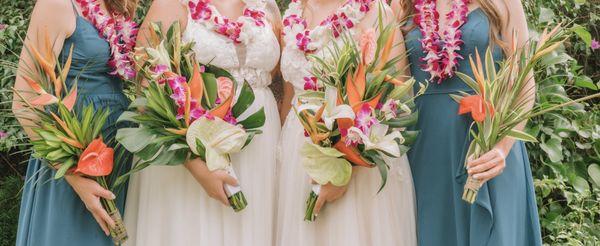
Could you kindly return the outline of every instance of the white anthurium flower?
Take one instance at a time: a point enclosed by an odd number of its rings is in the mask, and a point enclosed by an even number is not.
[[[187,130],[186,141],[193,153],[198,155],[197,144],[197,140],[199,140],[205,148],[207,166],[211,171],[226,168],[230,165],[229,154],[239,152],[243,147],[248,137],[248,135],[240,125],[233,125],[226,122],[219,118],[209,119],[202,117],[191,124]]]
[[[330,130],[332,130],[335,120],[341,118],[347,118],[354,119],[355,117],[354,112],[350,106],[345,104],[337,105],[337,99],[338,93],[336,87],[326,86],[325,93],[326,106],[322,116],[322,118],[326,126]]]
[[[390,126],[383,124],[374,124],[371,129],[368,136],[363,133],[360,129],[352,129],[356,127],[349,128],[349,132],[351,131],[357,134],[362,138],[362,142],[365,146],[365,150],[371,150],[371,149],[383,152],[388,155],[395,157],[400,157],[400,150],[398,144],[394,139],[399,139],[402,144],[404,141],[404,139],[400,132],[395,130],[388,134],[387,133]]]
[[[334,148],[328,148],[306,142],[301,148],[302,162],[304,168],[308,175],[316,182],[321,185],[324,185],[328,183],[338,186],[346,185],[350,180],[352,173],[352,165],[346,159],[342,158],[344,154]]]

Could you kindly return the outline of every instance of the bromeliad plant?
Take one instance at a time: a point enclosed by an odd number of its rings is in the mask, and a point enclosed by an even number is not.
[[[202,158],[211,171],[221,169],[235,177],[229,155],[238,152],[250,142],[255,134],[261,133],[259,128],[264,125],[265,117],[263,108],[242,120],[238,120],[254,101],[255,97],[250,85],[244,82],[236,100],[236,84],[233,77],[225,70],[208,64],[201,65],[196,62],[192,49],[193,43],[182,43],[179,24],[175,23],[164,34],[158,24],[152,24],[148,47],[139,49],[135,59],[139,71],[140,81],[148,81],[148,85],[141,89],[141,95],[131,104],[130,109],[121,116],[119,120],[137,123],[137,127],[120,129],[117,134],[117,139],[125,148],[138,156],[141,160],[136,162],[130,172],[116,182],[124,182],[127,175],[152,165],[179,165],[191,158]],[[246,208],[247,202],[240,188],[225,185],[231,207],[237,212]]]
[[[27,112],[18,112],[17,117],[30,120],[35,124],[31,128],[38,135],[31,142],[34,151],[33,156],[45,160],[53,168],[57,169],[54,178],[59,179],[70,173],[86,176],[95,179],[104,189],[109,189],[108,176],[112,173],[114,165],[114,150],[105,144],[101,135],[101,131],[110,113],[108,109],[95,109],[91,104],[84,107],[81,112],[75,112],[74,108],[77,98],[77,80],[72,85],[72,89],[67,93],[62,89],[66,87],[66,81],[72,59],[73,46],[70,47],[69,56],[62,67],[52,50],[52,45],[46,35],[44,51],[40,51],[31,45],[26,47],[26,50],[33,60],[32,65],[21,69],[22,77],[28,84],[36,95],[35,99],[27,100],[23,93],[13,88],[14,95],[18,96],[22,101]],[[115,244],[119,245],[127,241],[127,233],[123,221],[114,201],[101,198],[101,202],[104,208],[115,222],[115,228],[110,229],[110,234]]]
[[[459,103],[459,114],[470,114],[474,121],[471,126],[471,133],[472,141],[469,146],[466,160],[476,158],[489,151],[505,137],[510,137],[518,140],[530,142],[537,142],[536,138],[523,131],[516,129],[518,125],[529,119],[571,104],[599,97],[599,93],[557,105],[542,105],[538,108],[528,108],[533,96],[535,87],[529,86],[533,70],[545,66],[542,62],[543,58],[562,44],[567,37],[565,31],[559,25],[550,31],[544,30],[538,42],[529,42],[522,48],[517,49],[514,35],[510,54],[497,68],[491,50],[487,49],[483,63],[478,53],[475,54],[475,60],[470,56],[470,64],[474,74],[473,78],[461,73],[456,73],[465,83],[476,92],[472,95],[462,92],[461,95],[452,95],[453,99]],[[476,199],[477,193],[483,183],[469,175],[464,188],[462,199],[469,203],[473,203]]]
[[[401,74],[395,67],[402,56],[389,57],[394,44],[396,25],[383,26],[380,20],[378,36],[374,29],[367,30],[363,33],[359,45],[350,37],[345,35],[337,42],[332,42],[330,47],[310,57],[313,61],[312,76],[305,78],[305,93],[299,96],[299,105],[295,108],[306,135],[312,140],[302,147],[303,164],[308,175],[316,182],[308,199],[305,220],[311,221],[315,219],[313,211],[321,186],[330,183],[337,186],[347,185],[351,177],[352,166],[377,167],[381,175],[382,183],[380,190],[385,186],[388,170],[387,157],[397,158],[406,152],[418,133],[405,129],[417,122],[417,114],[413,109],[412,89],[415,82],[412,78],[405,81],[397,79]]]

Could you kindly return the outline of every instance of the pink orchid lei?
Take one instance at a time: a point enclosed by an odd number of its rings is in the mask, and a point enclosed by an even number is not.
[[[302,8],[300,0],[292,0],[285,14],[283,21],[283,33],[286,43],[294,43],[298,49],[306,53],[310,53],[317,50],[327,43],[322,40],[326,40],[328,35],[332,35],[335,38],[339,37],[341,33],[345,30],[353,28],[365,15],[370,10],[373,0],[347,0],[338,10],[323,21],[313,30],[309,30],[306,20],[302,17]]]
[[[437,10],[437,0],[417,0],[415,4],[415,13],[414,22],[419,28],[423,37],[421,40],[421,45],[426,56],[420,59],[424,62],[422,70],[430,73],[432,80],[438,79],[438,83],[453,76],[459,59],[464,59],[461,55],[457,53],[461,48],[462,42],[462,32],[459,28],[467,21],[468,7],[469,0],[453,0],[451,11],[446,15],[447,25],[442,35],[439,34],[439,13]]]
[[[246,6],[241,17],[235,21],[220,15],[217,9],[211,4],[210,5],[211,0],[190,0],[188,3],[188,10],[189,8],[191,18],[195,21],[203,24],[220,34],[228,38],[237,44],[242,43],[249,38],[249,35],[243,32],[249,31],[244,26],[249,23],[253,23],[257,27],[265,27],[265,13],[263,10],[265,4],[263,0],[254,1],[244,0]]]
[[[95,27],[103,38],[109,43],[111,52],[111,58],[107,64],[114,70],[109,74],[117,75],[126,80],[131,80],[135,78],[136,73],[132,60],[131,53],[135,45],[136,38],[138,33],[138,27],[137,23],[126,17],[121,15],[116,16],[112,16],[103,12],[96,0],[76,0],[82,11],[82,15],[87,20]]]

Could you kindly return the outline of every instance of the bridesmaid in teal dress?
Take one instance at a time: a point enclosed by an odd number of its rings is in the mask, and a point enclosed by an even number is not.
[[[57,245],[64,246],[104,246],[113,244],[110,237],[106,235],[106,225],[111,224],[110,219],[100,205],[98,197],[113,198],[113,193],[104,189],[93,180],[78,176],[70,175],[65,179],[53,180],[55,170],[48,167],[43,160],[32,158],[28,164],[25,187],[22,196],[16,245],[21,246]],[[115,122],[119,116],[127,107],[129,102],[123,93],[123,82],[119,77],[110,75],[111,69],[107,64],[110,57],[109,44],[99,34],[95,27],[81,16],[76,5],[68,0],[38,0],[34,9],[29,29],[27,42],[40,43],[46,31],[51,40],[57,40],[55,44],[62,48],[58,57],[64,64],[70,49],[73,45],[73,60],[67,81],[67,88],[73,86],[74,79],[78,77],[78,96],[75,110],[80,110],[84,105],[93,104],[95,108],[109,108],[111,113],[102,131],[105,142],[114,144],[114,136],[118,127]],[[130,165],[129,158],[115,154],[115,173],[124,173]],[[118,195],[116,203],[122,214],[124,208],[126,187],[122,186],[119,190],[113,192]],[[18,79],[15,85],[17,89],[30,90],[22,80]],[[15,111],[22,107],[16,100],[14,104]],[[22,126],[27,126],[27,121],[20,119]],[[27,63],[26,56],[22,54],[22,62]],[[32,137],[30,129],[24,128]]]
[[[419,136],[408,155],[415,185],[417,202],[418,240],[420,246],[455,245],[468,245],[479,246],[487,245],[510,246],[541,245],[541,235],[531,171],[526,149],[522,142],[506,139],[484,158],[470,163],[478,164],[479,179],[486,181],[480,189],[476,202],[471,205],[462,200],[463,187],[467,176],[464,166],[465,157],[470,140],[469,135],[469,128],[472,121],[470,115],[458,115],[458,104],[449,96],[460,91],[473,92],[470,88],[455,76],[443,80],[440,85],[435,81],[431,81],[426,93],[416,100],[419,118],[416,128],[421,131]],[[457,71],[473,76],[472,71],[468,62],[468,57],[478,52],[483,55],[489,46],[493,46],[493,56],[497,62],[503,58],[503,50],[490,39],[490,30],[496,36],[506,36],[507,31],[494,31],[494,27],[484,5],[491,2],[501,6],[503,1],[478,0],[473,1],[466,21],[461,27],[463,44],[459,53],[465,58],[458,63]],[[406,47],[409,51],[410,71],[418,82],[428,81],[431,75],[421,69],[423,53],[421,43],[422,35],[418,27],[410,29],[413,22],[409,20],[406,27]],[[522,35],[527,32],[525,20],[523,10],[518,0],[507,0],[507,10],[497,8],[501,17],[511,12],[508,30],[516,29]],[[412,14],[413,5],[401,2],[395,6],[404,14]],[[437,0],[437,6],[441,16],[445,16],[443,9],[449,10],[450,1]],[[527,37],[523,37],[518,44],[522,44]]]

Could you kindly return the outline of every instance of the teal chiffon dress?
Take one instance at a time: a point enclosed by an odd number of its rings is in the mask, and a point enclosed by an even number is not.
[[[462,200],[463,187],[467,176],[464,166],[465,155],[470,142],[469,128],[472,121],[468,115],[458,115],[458,104],[449,96],[460,91],[474,92],[456,76],[437,84],[437,80],[431,83],[425,94],[419,97],[416,101],[419,117],[416,127],[420,132],[418,139],[408,154],[417,198],[418,241],[420,246],[457,245],[530,246],[541,245],[540,228],[531,171],[526,149],[522,142],[516,142],[506,160],[506,168],[502,174],[484,184],[479,191],[476,201],[472,206]],[[468,57],[475,54],[475,49],[483,56],[489,45],[489,20],[480,8],[469,14],[467,22],[461,27],[464,44],[460,52],[465,59],[459,62],[457,70],[472,77],[473,74],[468,62]],[[409,57],[412,75],[420,82],[428,81],[430,75],[419,68],[423,62],[419,59],[424,56],[420,41],[422,37],[420,31],[416,28],[406,34],[406,46],[410,53]],[[493,52],[496,61],[500,61],[503,56],[501,49],[496,46]]]
[[[26,181],[22,196],[16,246],[40,246],[44,245],[53,246],[102,246],[113,245],[110,237],[106,236],[71,186],[63,179],[57,180],[53,179],[55,171],[47,167],[46,161],[33,158],[29,160],[26,177]],[[95,27],[81,16],[77,15],[75,32],[65,42],[59,58],[64,62],[68,56],[70,46],[74,47],[72,66],[68,75],[67,84],[69,88],[74,84],[74,80],[78,77],[78,96],[75,111],[80,111],[84,105],[93,104],[95,108],[109,108],[111,113],[102,131],[102,135],[107,143],[114,146],[114,137],[117,127],[116,120],[127,107],[129,103],[123,92],[122,82],[118,77],[110,75],[111,68],[106,64],[110,57],[109,45],[99,34]],[[119,158],[115,152],[115,173],[124,173],[129,166],[128,158]],[[113,191],[118,197],[116,202],[119,209],[123,213],[126,187],[122,186],[119,190]]]

